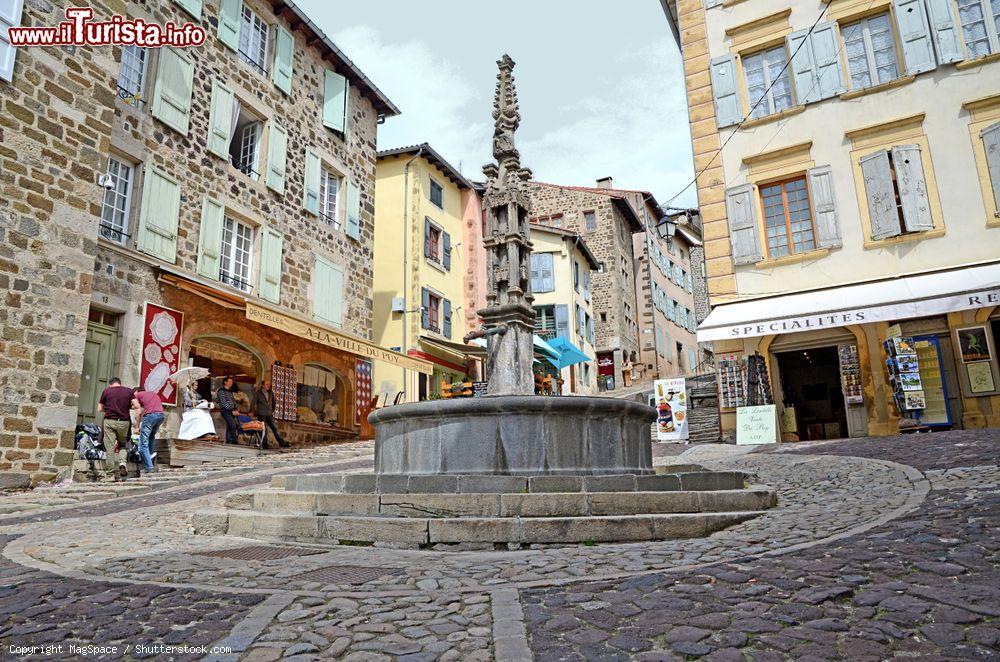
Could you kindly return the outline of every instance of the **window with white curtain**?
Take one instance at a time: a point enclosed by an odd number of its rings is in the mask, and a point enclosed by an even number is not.
[[[967,50],[967,57],[971,59],[994,53],[1000,52],[1000,0],[957,0],[960,21]]]
[[[128,229],[133,171],[132,166],[114,157],[110,157],[107,172],[112,178],[112,188],[106,188],[102,209],[100,227],[100,235],[109,240],[123,245],[128,237]]]
[[[899,73],[894,39],[888,13],[868,18],[843,26],[841,30],[851,79],[851,89],[859,89],[888,82],[897,78]]]
[[[254,228],[248,224],[227,216],[224,221],[221,251],[221,258],[220,281],[243,291],[249,291],[252,265],[254,238]]]
[[[758,52],[743,58],[743,66],[750,106],[752,107],[751,117],[755,118],[777,113],[792,106],[792,95],[790,77],[787,65],[787,53],[784,45]]]
[[[239,55],[242,60],[248,63],[261,73],[266,75],[269,32],[269,27],[257,14],[244,4],[242,9],[239,44]]]
[[[338,205],[340,194],[340,178],[333,172],[324,168],[321,170],[320,189],[320,215],[336,229],[339,230],[341,226],[338,213]]]
[[[146,50],[137,46],[132,45],[122,47],[121,63],[117,85],[119,98],[132,106],[139,107],[142,103],[142,96],[148,61],[148,54]]]

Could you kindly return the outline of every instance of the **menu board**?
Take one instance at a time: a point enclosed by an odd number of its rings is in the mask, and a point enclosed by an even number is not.
[[[488,383],[487,381],[477,381],[472,383],[472,393],[473,397],[483,397],[487,395]]]
[[[842,389],[846,404],[863,404],[860,364],[857,345],[841,345],[838,349]]]
[[[746,402],[746,384],[745,363],[742,357],[736,354],[729,354],[718,357],[718,382],[721,408],[735,408],[744,406]]]

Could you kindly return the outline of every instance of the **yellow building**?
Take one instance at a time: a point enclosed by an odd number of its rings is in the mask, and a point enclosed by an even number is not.
[[[598,269],[598,262],[579,234],[570,230],[534,224],[531,229],[533,248],[531,259],[531,289],[534,296],[533,306],[536,312],[536,334],[544,340],[550,340],[558,336],[564,337],[589,357],[588,361],[564,368],[560,375],[564,381],[562,394],[588,395],[597,392],[596,354],[594,340],[594,324],[591,301],[591,271]],[[553,373],[557,372],[554,367],[542,364]]]
[[[463,192],[473,189],[471,183],[426,143],[379,152],[377,157],[375,199],[374,339],[379,344],[431,362],[434,366],[434,375],[425,375],[393,366],[375,364],[372,391],[403,402],[412,402],[440,395],[441,385],[473,376],[478,372],[477,360],[462,343],[465,313],[462,309],[465,269],[463,240]]]

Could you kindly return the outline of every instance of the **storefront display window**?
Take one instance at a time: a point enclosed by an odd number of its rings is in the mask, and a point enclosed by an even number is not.
[[[344,389],[341,376],[332,370],[321,365],[307,364],[299,370],[299,382],[297,388],[297,418],[299,422],[311,424],[338,426],[341,419]]]

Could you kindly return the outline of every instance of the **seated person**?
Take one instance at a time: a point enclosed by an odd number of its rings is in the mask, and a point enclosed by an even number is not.
[[[337,425],[339,421],[339,406],[333,398],[329,398],[325,400],[323,410],[323,416],[324,422],[330,425]]]

